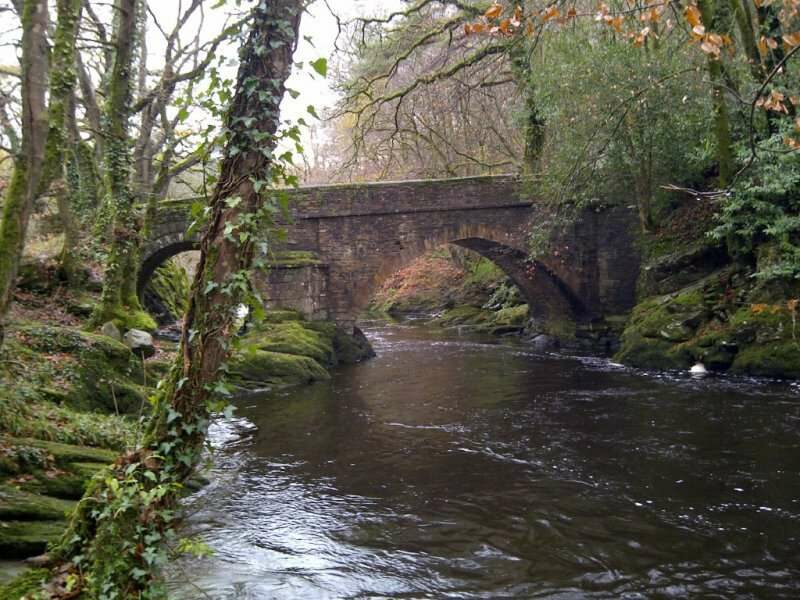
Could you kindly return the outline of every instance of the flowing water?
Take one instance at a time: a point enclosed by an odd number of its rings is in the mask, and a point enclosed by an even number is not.
[[[332,381],[239,401],[236,419],[214,425],[212,438],[217,448],[212,484],[191,498],[188,531],[201,536],[216,552],[209,558],[184,560],[173,577],[177,596],[240,599],[441,598],[798,598],[800,587],[800,389],[790,384],[711,378],[700,380],[635,372],[602,360],[540,354],[523,345],[450,335],[420,327],[376,325],[365,329],[379,356],[372,361],[336,372]]]

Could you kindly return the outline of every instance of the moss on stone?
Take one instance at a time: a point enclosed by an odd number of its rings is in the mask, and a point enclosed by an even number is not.
[[[12,327],[8,348],[4,348],[4,352],[18,362],[23,362],[29,367],[27,383],[32,384],[27,390],[31,396],[83,411],[100,411],[108,413],[137,413],[146,400],[147,390],[134,382],[141,371],[141,363],[124,344],[109,337],[65,327],[48,326],[39,324],[23,324]],[[37,380],[43,385],[36,387]]]
[[[56,541],[64,531],[67,524],[65,520],[59,521],[0,521],[0,558],[9,559],[19,559],[39,555],[44,553],[49,543]]]
[[[145,311],[140,309],[134,310],[125,310],[114,313],[110,320],[122,331],[127,331],[131,329],[137,329],[149,332],[155,332],[158,327],[157,323],[150,314]]]
[[[374,350],[366,337],[360,330],[356,329],[352,335],[345,332],[340,328],[336,327],[334,332],[333,345],[337,364],[355,364],[375,356]]]
[[[15,578],[10,582],[0,587],[0,597],[4,600],[20,600],[23,598],[35,593],[41,589],[43,584],[49,579],[50,573],[47,569],[28,569]]]
[[[301,313],[297,311],[288,309],[274,309],[266,312],[263,319],[264,323],[280,323],[288,321],[305,321]]]
[[[274,267],[285,268],[297,268],[307,266],[319,265],[323,263],[314,252],[306,251],[284,251],[278,253],[269,260],[269,265]]]
[[[292,385],[330,379],[328,371],[314,359],[304,356],[260,350],[256,350],[239,353],[234,359],[230,368],[230,379],[235,385],[247,389],[256,389],[268,386],[279,386]]]
[[[63,466],[72,463],[98,463],[107,464],[116,459],[117,453],[111,450],[81,446],[28,438],[4,438],[4,443],[19,446],[42,449],[52,456],[56,465]]]
[[[620,350],[615,356],[615,360],[638,368],[651,369],[684,369],[691,365],[691,361],[685,352],[674,352],[675,346],[667,340],[655,338],[651,338],[626,330]]]
[[[252,389],[273,386],[293,385],[330,378],[327,369],[340,364],[352,364],[373,356],[374,352],[365,337],[357,329],[352,335],[345,332],[334,323],[326,321],[306,321],[296,311],[279,310],[267,312],[263,321],[244,335],[239,344],[240,350],[236,352],[231,362],[231,380],[242,388]]]
[[[66,518],[66,514],[74,507],[74,502],[26,492],[7,485],[0,485],[0,520],[4,521],[8,520],[31,521],[62,520]]]
[[[521,304],[521,305],[505,308],[502,309],[496,312],[493,321],[497,326],[508,325],[525,326],[529,318],[529,308],[527,304]]]
[[[286,321],[281,323],[271,323],[264,324],[244,339],[244,345],[252,344],[260,350],[309,357],[321,364],[331,366],[335,364],[335,357],[332,342],[332,335],[308,327],[303,323],[296,321]]]
[[[760,376],[783,378],[800,378],[800,343],[793,340],[783,340],[761,344],[756,344],[744,348],[736,355],[731,367],[732,373]]]

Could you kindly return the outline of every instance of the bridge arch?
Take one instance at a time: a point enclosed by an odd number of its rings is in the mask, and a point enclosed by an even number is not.
[[[582,319],[589,314],[584,304],[562,279],[542,262],[530,259],[525,249],[525,221],[517,211],[511,211],[498,220],[496,215],[493,223],[482,218],[487,215],[474,214],[461,222],[434,227],[424,216],[411,226],[398,228],[393,239],[385,239],[383,245],[377,247],[353,237],[349,249],[339,249],[342,255],[330,261],[328,291],[334,298],[333,307],[343,306],[345,310],[337,311],[331,316],[341,323],[353,323],[359,313],[367,308],[376,291],[386,279],[421,256],[445,244],[453,244],[479,254],[496,264],[516,285],[530,308],[530,313],[535,320],[570,319]]]
[[[152,243],[145,246],[139,272],[137,276],[137,294],[142,300],[146,288],[156,269],[172,257],[185,252],[199,250],[199,242],[195,239],[178,236],[168,236],[156,240]]]

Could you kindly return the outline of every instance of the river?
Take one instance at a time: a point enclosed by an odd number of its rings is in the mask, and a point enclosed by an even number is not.
[[[170,577],[177,598],[237,599],[450,598],[796,598],[800,593],[800,395],[798,384],[641,373],[598,359],[543,354],[519,343],[460,336],[423,327],[373,324],[365,329],[379,355],[372,361],[337,371],[331,381],[238,401],[237,417],[214,424],[211,437],[216,450],[210,485],[189,499],[187,532],[199,536],[214,549],[213,557],[181,560]]]

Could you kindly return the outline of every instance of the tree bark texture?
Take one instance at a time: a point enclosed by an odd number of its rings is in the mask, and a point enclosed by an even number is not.
[[[21,66],[22,128],[21,152],[15,161],[11,180],[6,193],[0,230],[0,345],[3,340],[7,315],[13,295],[19,263],[24,246],[30,215],[42,175],[48,129],[47,109],[45,103],[48,69],[48,52],[46,36],[48,24],[48,6],[46,0],[25,0],[22,12],[22,62]]]

